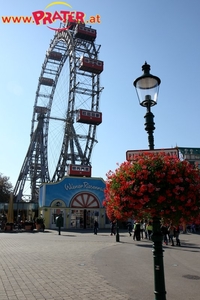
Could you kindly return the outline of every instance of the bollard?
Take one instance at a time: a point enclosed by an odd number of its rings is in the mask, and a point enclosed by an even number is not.
[[[120,242],[119,229],[118,223],[117,225],[117,229],[116,238],[116,242]]]

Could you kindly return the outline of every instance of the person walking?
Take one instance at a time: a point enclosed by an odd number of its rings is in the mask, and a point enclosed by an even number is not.
[[[94,222],[94,234],[97,235],[98,229],[98,223],[96,219]]]
[[[146,240],[148,238],[147,225],[147,221],[146,219],[143,223],[143,229],[145,237]]]
[[[149,223],[148,223],[146,228],[148,235],[148,239],[151,240],[151,238],[153,230],[152,222],[150,220]]]
[[[133,240],[137,239],[135,240],[140,241],[140,223],[138,222],[137,221],[134,225],[134,231]]]
[[[144,228],[145,224],[144,226],[145,222],[144,224],[143,219],[140,224],[140,236],[142,240],[144,238],[144,234],[145,230],[144,231],[145,226]]]
[[[110,233],[111,237],[113,234],[114,236],[116,232],[115,231],[116,225],[116,221],[111,221],[110,225],[111,223],[111,235]]]
[[[168,240],[167,236],[168,234],[168,230],[167,226],[163,225],[161,227],[161,231],[163,235],[163,241],[167,246],[168,244]]]
[[[174,236],[176,239],[176,246],[181,246],[179,237],[180,233],[180,229],[179,226],[176,226],[174,229]]]
[[[131,221],[130,220],[127,224],[128,230],[129,235],[131,236],[132,234],[132,228],[133,230],[132,225]]]
[[[169,234],[168,232],[169,236],[169,243],[171,240],[171,246],[174,246],[174,240],[173,240],[175,233],[175,226],[174,228],[173,224],[170,224],[169,228],[168,229]]]

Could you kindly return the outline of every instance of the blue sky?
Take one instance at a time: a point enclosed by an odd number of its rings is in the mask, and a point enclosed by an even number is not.
[[[98,144],[93,148],[92,159],[92,176],[106,178],[107,171],[116,169],[117,163],[121,163],[126,159],[126,150],[148,149],[147,134],[144,129],[144,122],[145,108],[140,106],[133,85],[133,81],[142,74],[141,66],[147,61],[151,66],[151,73],[161,78],[161,83],[157,105],[152,108],[156,128],[154,134],[155,148],[186,147],[200,147],[200,140],[199,136],[200,120],[199,116],[200,108],[199,93],[200,71],[200,39],[199,35],[200,21],[200,4],[198,0],[164,0],[129,0],[119,1],[109,0],[103,5],[101,1],[89,0],[68,0],[67,2],[77,11],[83,11],[88,16],[99,14],[102,22],[93,26],[97,31],[97,44],[101,45],[99,59],[104,60],[104,70],[101,76],[101,84],[104,88],[100,101],[100,109],[103,114],[103,123],[97,127]],[[0,36],[1,40],[0,55],[1,61],[0,100],[0,172],[9,177],[13,187],[16,182],[30,142],[31,121],[38,80],[46,52],[54,33],[44,25],[38,26],[34,24],[4,24],[0,18]],[[30,1],[16,0],[2,1],[0,8],[1,16],[31,15],[32,11],[42,10],[53,1],[45,0]]]

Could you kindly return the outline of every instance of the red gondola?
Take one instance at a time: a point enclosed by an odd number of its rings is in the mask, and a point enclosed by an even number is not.
[[[68,164],[67,174],[70,176],[88,177],[91,177],[91,166],[76,165],[70,164],[69,166]]]
[[[62,54],[60,52],[52,51],[51,51],[48,56],[48,58],[53,60],[60,61],[61,61],[62,57]]]
[[[93,28],[84,26],[84,24],[77,24],[75,30],[75,38],[79,38],[91,41],[94,41],[95,40],[97,35],[97,31],[94,29]]]
[[[81,20],[76,21],[78,20],[74,20],[72,21],[68,21],[67,26],[67,28],[71,30],[77,27],[75,26],[79,23],[83,25],[85,24],[82,22],[79,21]]]
[[[104,67],[103,61],[92,59],[91,58],[82,56],[80,59],[80,64],[79,69],[85,71],[97,74],[100,74],[103,70],[103,65]]]
[[[79,109],[76,116],[76,122],[84,123],[89,124],[98,125],[102,123],[102,113],[100,112],[91,111],[82,109]]]

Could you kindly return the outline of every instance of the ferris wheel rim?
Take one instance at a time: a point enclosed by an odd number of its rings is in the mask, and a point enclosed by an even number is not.
[[[75,55],[75,50],[76,43],[81,43],[81,40],[74,40],[71,33],[67,30],[68,31],[62,31],[55,34],[54,38],[51,42],[50,46],[46,54],[42,69],[40,76],[41,78],[45,74],[45,70],[48,60],[48,53],[54,49],[58,42],[63,41],[66,46],[66,50],[65,57],[60,64],[58,69],[59,71],[54,78],[54,86],[51,91],[49,98],[53,99],[48,103],[48,109],[46,117],[45,128],[44,133],[46,141],[45,140],[46,145],[48,144],[49,134],[50,117],[52,105],[54,98],[55,91],[59,80],[59,77],[66,62],[69,59],[70,63],[75,65],[77,63]],[[87,138],[86,148],[89,148],[90,150],[89,154],[86,154],[86,150],[84,148],[83,156],[88,156],[87,161],[83,164],[90,164],[90,159],[93,147],[96,142],[97,142],[95,138],[96,132],[96,125],[92,124],[88,124],[88,133],[85,135]],[[36,118],[35,109],[37,105],[38,100],[38,96],[40,89],[41,85],[39,81],[38,85],[34,107],[33,116],[32,121],[31,134],[32,135],[34,131],[34,123]],[[54,174],[52,178],[48,175],[47,181],[56,181],[56,175],[60,172],[59,168],[61,167],[59,165],[63,157],[61,153],[60,154],[55,170]],[[87,50],[87,56],[97,56],[98,52],[93,42],[90,51]],[[96,83],[97,89],[100,94],[99,78]],[[73,132],[74,137],[76,137],[76,142],[78,143],[79,138],[75,132]],[[70,121],[69,116],[72,112],[70,110],[66,120],[66,123]],[[76,74],[74,74],[74,78],[73,85],[77,84],[76,81]],[[99,102],[99,93],[94,101]],[[68,103],[68,110],[69,106],[70,96],[69,94]],[[75,93],[73,96],[75,103]],[[72,131],[74,131],[73,126],[72,127]],[[47,159],[47,166],[48,164],[48,157]],[[63,142],[64,145],[64,139]]]

